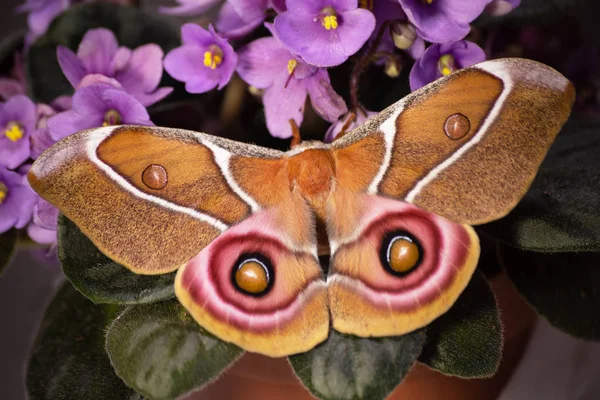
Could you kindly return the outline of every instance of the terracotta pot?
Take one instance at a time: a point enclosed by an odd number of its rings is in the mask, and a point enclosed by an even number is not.
[[[463,400],[496,398],[509,379],[514,368],[518,363],[526,346],[536,316],[534,312],[520,296],[504,275],[499,275],[491,281],[499,303],[504,326],[505,344],[502,364],[497,375],[490,379],[468,380],[445,376],[418,363],[407,376],[403,383],[391,394],[388,400],[415,399],[423,400],[444,398],[446,400],[459,399]],[[222,399],[233,400],[268,400],[272,399],[303,400],[312,398],[308,391],[304,389],[294,375],[286,359],[274,359],[259,355],[247,353],[241,360],[216,381],[203,390],[188,397],[189,400],[218,400]]]

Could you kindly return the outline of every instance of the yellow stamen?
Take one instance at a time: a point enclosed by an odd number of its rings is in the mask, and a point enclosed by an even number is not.
[[[222,63],[223,59],[223,53],[220,47],[216,46],[217,45],[212,45],[204,54],[204,66],[210,68],[214,70]]]
[[[432,4],[434,0],[422,0],[423,3],[431,5],[429,4]]]
[[[109,126],[118,125],[122,124],[122,117],[120,113],[116,110],[112,109],[108,111],[107,111],[104,116],[104,120],[102,126]]]
[[[1,205],[6,198],[8,193],[8,187],[1,182],[0,183],[0,203]]]
[[[4,133],[7,138],[13,142],[15,142],[23,138],[24,134],[24,130],[23,129],[18,123],[14,122],[10,122],[7,126]]]
[[[288,62],[287,68],[288,72],[290,75],[293,74],[298,64],[296,59],[290,59]]]
[[[325,28],[326,30],[337,29],[338,25],[337,16],[335,15],[328,15],[324,17],[322,24]]]
[[[448,54],[441,56],[438,62],[438,68],[443,77],[444,76],[448,75],[454,71],[455,69],[454,63],[455,61],[453,56],[449,54]]]

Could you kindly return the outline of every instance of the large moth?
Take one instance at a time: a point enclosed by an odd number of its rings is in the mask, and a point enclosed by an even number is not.
[[[326,339],[330,329],[363,337],[401,335],[425,326],[450,308],[471,278],[478,261],[479,243],[472,226],[502,217],[512,209],[528,189],[552,141],[568,117],[574,98],[574,89],[567,79],[547,66],[523,59],[505,59],[486,62],[451,74],[406,97],[331,144],[309,142],[281,152],[194,132],[155,127],[109,126],[77,133],[52,146],[34,163],[28,177],[35,190],[77,224],[103,253],[138,274],[162,274],[179,269],[175,281],[177,297],[200,325],[217,336],[251,351],[275,357],[307,351]],[[329,247],[330,261],[326,272],[318,262],[319,245]],[[323,241],[317,230],[327,232]]]

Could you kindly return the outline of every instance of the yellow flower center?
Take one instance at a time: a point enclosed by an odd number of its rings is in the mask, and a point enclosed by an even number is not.
[[[6,137],[13,142],[15,142],[23,138],[24,135],[24,131],[20,124],[16,122],[10,122],[6,127],[4,132]]]
[[[448,54],[441,56],[438,62],[438,68],[443,77],[444,76],[448,75],[451,73],[455,70],[455,61],[453,56],[449,54]]]
[[[325,16],[323,23],[322,23],[326,30],[336,29],[338,26],[337,16],[333,15],[329,16]]]
[[[334,30],[338,28],[338,20],[337,15],[335,11],[332,7],[327,7],[322,10],[320,17],[322,26],[324,26],[326,30]]]
[[[298,64],[297,60],[293,59],[291,59],[288,61],[287,68],[289,75],[292,75],[294,72]]]
[[[0,204],[2,204],[6,198],[8,193],[8,189],[6,185],[4,183],[0,182]]]
[[[420,0],[425,4],[429,4],[429,5],[433,3],[435,1],[433,0]]]
[[[104,120],[102,126],[109,126],[118,125],[122,124],[122,117],[120,113],[116,110],[112,109],[108,111],[107,111],[104,116]]]
[[[215,45],[211,45],[209,49],[204,54],[204,60],[203,62],[204,66],[210,68],[214,70],[222,63],[223,59],[223,51],[219,46]]]

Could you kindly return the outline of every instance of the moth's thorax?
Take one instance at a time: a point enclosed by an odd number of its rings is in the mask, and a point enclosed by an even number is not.
[[[335,173],[335,163],[330,151],[325,149],[308,149],[289,158],[288,163],[288,175],[292,188],[296,191],[313,206],[318,207],[325,201],[331,191]]]

